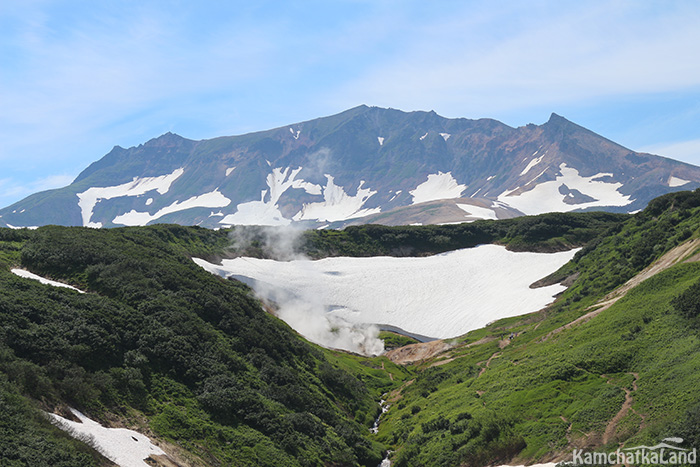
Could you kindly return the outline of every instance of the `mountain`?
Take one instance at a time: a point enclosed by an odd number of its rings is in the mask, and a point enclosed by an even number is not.
[[[118,146],[86,169],[68,187],[37,193],[0,211],[0,225],[11,227],[41,226],[49,224],[100,227],[133,226],[155,223],[176,223],[214,228],[243,224],[282,225],[296,222],[308,227],[338,227],[355,223],[376,223],[392,225],[449,223],[478,219],[506,218],[547,212],[597,209],[630,213],[643,208],[653,198],[668,192],[700,187],[700,168],[651,154],[635,153],[555,114],[544,124],[513,128],[494,120],[447,119],[432,112],[405,112],[362,105],[336,115],[251,134],[194,141],[169,133],[127,150]]]

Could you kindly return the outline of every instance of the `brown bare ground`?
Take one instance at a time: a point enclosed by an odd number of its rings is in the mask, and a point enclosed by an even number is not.
[[[453,346],[442,340],[436,340],[431,342],[411,344],[386,352],[385,356],[395,363],[404,365],[426,360],[450,349]]]

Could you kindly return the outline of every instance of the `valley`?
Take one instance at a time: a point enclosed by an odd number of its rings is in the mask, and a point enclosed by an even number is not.
[[[253,227],[220,230],[164,225],[101,230],[50,226],[32,230],[0,229],[0,310],[3,314],[2,385],[5,436],[22,449],[0,452],[3,461],[26,463],[30,452],[38,465],[110,465],[101,453],[60,433],[41,413],[68,414],[73,408],[106,427],[131,429],[145,434],[164,454],[150,457],[158,465],[378,465],[389,450],[392,466],[512,465],[569,461],[573,449],[613,451],[621,446],[653,445],[664,437],[684,438],[687,447],[700,440],[694,421],[699,405],[696,394],[700,348],[696,313],[683,304],[700,279],[697,258],[700,223],[700,194],[681,192],[657,198],[638,214],[565,213],[456,225],[413,227],[368,226],[300,232],[282,249],[280,231]],[[275,264],[259,274],[282,285],[301,273],[283,271],[305,257],[330,266],[315,273],[331,278],[351,273],[344,263],[362,271],[375,262],[383,267],[369,282],[400,274],[393,262],[433,261],[492,250],[509,256],[538,251],[536,258],[562,257],[538,272],[526,262],[521,269],[533,270],[522,293],[550,289],[542,303],[526,315],[496,317],[465,332],[446,332],[448,339],[419,344],[382,331],[371,337],[394,343],[390,352],[373,358],[313,345],[267,311],[244,283],[219,277],[217,267],[231,274],[228,264]],[[371,432],[383,398],[389,407]],[[432,288],[462,289],[443,280]],[[437,270],[453,270],[449,263],[438,263]],[[542,276],[539,290],[527,287]],[[452,275],[471,278],[478,274],[467,272]],[[332,286],[321,284],[313,296]],[[473,292],[457,300],[475,299]]]

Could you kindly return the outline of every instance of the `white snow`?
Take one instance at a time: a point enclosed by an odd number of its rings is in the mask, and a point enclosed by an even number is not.
[[[490,181],[496,177],[496,175],[491,175],[493,176],[489,176],[487,179],[487,181]]]
[[[386,324],[396,326],[406,331],[438,338],[446,338],[458,336],[501,318],[520,315],[539,310],[552,301],[553,296],[566,289],[559,284],[535,289],[528,288],[530,284],[554,272],[573,257],[577,250],[549,254],[507,251],[504,246],[483,245],[429,257],[411,258],[376,257],[366,258],[328,258],[316,261],[300,260],[285,262],[249,258],[223,259],[221,267],[198,259],[196,263],[212,272],[226,277],[234,275],[253,279],[253,289],[275,288],[296,296],[312,296],[325,306],[329,314],[357,324]]]
[[[164,451],[152,443],[148,437],[136,431],[122,428],[107,428],[94,421],[75,409],[70,410],[81,422],[72,421],[55,414],[48,414],[56,425],[77,439],[91,438],[98,450],[108,458],[121,467],[148,467],[149,464],[143,461],[150,456],[165,455]]]
[[[526,167],[521,171],[520,176],[524,175],[529,172],[529,170],[541,162],[545,155],[544,153],[543,155],[530,161]]]
[[[81,193],[76,194],[79,199],[78,204],[81,210],[83,222],[83,226],[98,228],[103,226],[100,222],[95,223],[91,222],[94,207],[99,201],[126,196],[137,196],[142,195],[150,191],[155,190],[161,195],[168,192],[172,183],[180,177],[184,172],[184,168],[178,168],[173,173],[155,177],[146,177],[142,178],[136,177],[130,182],[116,186],[104,187],[92,187]]]
[[[427,131],[424,135],[419,138],[421,141],[425,139],[428,135],[428,133]]]
[[[231,168],[227,168],[225,172],[225,176],[227,177],[237,168],[235,167],[229,167]]]
[[[300,212],[293,216],[293,220],[297,221],[304,220],[314,220],[331,222],[340,220],[344,220],[357,217],[361,217],[380,212],[380,208],[363,208],[366,201],[377,192],[367,188],[363,188],[364,180],[361,180],[358,186],[357,192],[355,196],[350,196],[344,191],[343,187],[335,185],[333,176],[326,174],[327,182],[323,190],[324,201],[320,202],[305,204]]]
[[[690,182],[689,180],[685,180],[671,175],[667,182],[669,187],[677,187],[682,186]]]
[[[377,137],[378,141],[381,147],[382,145],[383,147],[383,143],[385,139],[384,137]]]
[[[20,277],[35,280],[41,283],[57,287],[67,288],[76,291],[80,293],[85,293],[85,292],[73,286],[56,281],[48,279],[30,272],[26,270],[22,269],[15,268],[10,270],[12,273]]]
[[[262,190],[260,201],[252,201],[239,204],[236,213],[225,216],[219,223],[229,225],[288,225],[291,221],[283,216],[277,204],[282,194],[290,188],[303,189],[308,193],[314,195],[322,195],[322,189],[320,185],[313,184],[296,178],[302,167],[293,170],[289,167],[272,169],[272,173],[268,174],[266,181],[268,189]],[[265,200],[269,195],[269,201]]]
[[[607,176],[613,176],[609,173],[601,173],[588,177],[582,177],[577,170],[562,163],[560,167],[561,175],[557,176],[555,180],[541,183],[530,190],[517,195],[513,194],[517,189],[504,192],[498,196],[498,200],[528,215],[538,214],[548,212],[566,212],[581,208],[601,206],[624,206],[631,203],[630,195],[624,195],[617,190],[623,185],[618,182],[608,183],[596,179]],[[573,204],[564,203],[566,196],[560,193],[559,188],[565,184],[569,189],[576,190],[595,199],[595,201]]]
[[[300,134],[300,130],[297,130],[296,132],[291,128],[289,128],[290,133],[291,133],[295,140],[297,140],[298,139]]]
[[[472,217],[483,219],[491,219],[495,220],[498,219],[496,212],[492,209],[482,207],[468,204],[461,204],[457,203],[457,206],[463,210]]]
[[[427,181],[419,185],[414,190],[408,191],[413,197],[412,205],[433,200],[458,198],[468,186],[458,184],[450,172],[445,173],[439,172],[436,174],[429,174]]]
[[[152,204],[153,202],[153,198],[148,198],[145,203],[147,206]]]
[[[227,206],[232,202],[216,189],[215,191],[192,197],[182,202],[176,201],[153,214],[132,210],[124,214],[116,216],[112,222],[118,224],[129,226],[143,226],[168,214],[193,208],[199,207],[212,208]]]
[[[440,133],[440,137],[441,135],[446,142],[450,137],[452,135],[448,133]]]

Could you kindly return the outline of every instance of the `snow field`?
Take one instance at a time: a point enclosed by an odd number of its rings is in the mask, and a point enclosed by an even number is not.
[[[188,209],[199,207],[215,208],[227,206],[232,202],[216,189],[215,191],[190,198],[182,202],[176,201],[152,214],[145,212],[139,212],[133,209],[129,212],[115,217],[112,222],[118,224],[129,226],[143,226],[168,214]]]
[[[168,192],[172,183],[180,177],[184,172],[184,168],[178,168],[173,173],[155,177],[148,177],[140,178],[136,177],[130,182],[116,186],[104,187],[92,187],[84,192],[76,194],[79,199],[78,204],[81,210],[83,222],[83,226],[99,228],[103,226],[100,222],[96,223],[91,222],[94,207],[100,200],[109,199],[125,196],[137,196],[142,195],[150,191],[155,190],[161,195]]]
[[[690,181],[679,178],[671,175],[667,182],[669,187],[677,187],[682,186],[688,183],[690,183]]]
[[[577,170],[562,163],[560,167],[561,175],[557,176],[555,180],[541,183],[530,190],[517,195],[512,195],[517,189],[505,192],[498,196],[498,200],[528,215],[538,214],[548,212],[566,212],[581,208],[600,206],[624,206],[631,203],[630,195],[624,195],[617,190],[623,186],[620,182],[609,183],[595,179],[613,174],[601,173],[588,177],[582,177]],[[574,204],[568,204],[563,201],[567,196],[560,194],[559,189],[562,185],[566,185],[569,189],[578,191],[595,199],[596,201]]]
[[[416,204],[429,201],[445,199],[459,198],[467,186],[458,184],[450,172],[445,173],[439,172],[436,174],[431,174],[427,176],[427,181],[420,184],[413,190],[409,191],[413,198],[412,204]]]
[[[539,310],[552,301],[553,296],[566,289],[559,284],[530,290],[529,285],[555,271],[573,257],[576,250],[550,254],[507,251],[504,246],[482,245],[474,248],[459,250],[429,257],[411,258],[378,257],[364,258],[328,258],[316,261],[300,260],[285,262],[247,258],[223,260],[221,267],[197,259],[197,264],[216,274],[224,276],[240,276],[250,279],[254,289],[271,288],[296,297],[314,297],[327,313],[354,324],[385,324],[395,326],[410,332],[437,338],[456,337],[500,318],[520,315]]]
[[[490,219],[494,220],[498,219],[496,212],[492,209],[482,207],[468,204],[461,204],[457,203],[456,205],[461,209],[465,211],[469,216],[481,219]]]
[[[146,467],[150,465],[143,461],[152,455],[165,455],[164,451],[152,443],[148,437],[136,431],[120,428],[107,428],[94,421],[75,409],[70,410],[81,422],[72,421],[55,414],[48,414],[54,423],[64,431],[68,431],[70,435],[78,439],[91,438],[95,446],[101,453],[121,467]]]
[[[335,185],[334,178],[330,175],[326,174],[327,182],[323,190],[324,201],[315,203],[309,203],[305,204],[300,212],[293,216],[293,220],[297,221],[304,220],[314,220],[330,222],[349,219],[355,217],[361,217],[380,212],[380,208],[362,208],[367,200],[377,192],[367,188],[363,188],[364,180],[360,181],[357,191],[356,196],[351,196],[346,193],[342,187]]]

